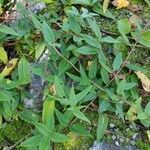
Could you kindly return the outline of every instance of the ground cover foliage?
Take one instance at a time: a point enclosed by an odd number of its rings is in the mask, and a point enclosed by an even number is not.
[[[63,143],[69,140],[68,132],[72,132],[80,135],[94,138],[88,129],[84,124],[91,124],[92,118],[88,118],[87,111],[93,109],[97,111],[97,121],[96,138],[98,141],[102,140],[107,128],[110,117],[115,116],[122,120],[124,124],[129,122],[136,126],[136,124],[144,127],[145,131],[149,135],[148,127],[150,127],[150,84],[149,75],[150,71],[149,60],[150,37],[149,22],[143,18],[138,17],[138,12],[141,11],[139,7],[135,8],[135,1],[131,2],[129,7],[124,10],[115,10],[123,7],[127,7],[127,1],[120,4],[122,6],[114,6],[111,1],[108,8],[108,1],[88,0],[76,0],[68,1],[64,0],[56,1],[45,0],[47,7],[42,11],[35,14],[28,9],[38,1],[32,1],[32,4],[25,7],[22,3],[17,3],[16,8],[20,15],[18,21],[13,22],[15,19],[13,15],[7,17],[3,15],[7,6],[0,0],[1,4],[0,47],[0,109],[1,128],[5,122],[10,122],[13,120],[23,120],[32,125],[31,132],[25,140],[18,143],[21,147],[44,150],[52,149],[56,143]],[[28,93],[27,86],[32,81],[33,74],[40,76],[46,83],[45,89],[40,92],[44,94],[44,100],[42,104],[42,110],[38,113],[32,109],[26,109],[23,104],[23,100],[27,97]],[[34,65],[34,62],[38,62],[45,50],[48,50],[48,59],[38,65]],[[144,0],[141,5],[149,10],[149,0]],[[8,20],[12,20],[12,22],[8,24]],[[138,56],[141,52],[142,50],[142,55]]]

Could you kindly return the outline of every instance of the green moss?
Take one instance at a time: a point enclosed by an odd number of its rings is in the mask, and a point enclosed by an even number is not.
[[[5,127],[0,130],[0,149],[5,146],[9,146],[12,145],[17,142],[25,136],[30,132],[30,128],[28,124],[20,120],[18,121],[9,122],[9,124],[5,126]]]
[[[75,150],[80,149],[84,150],[88,149],[93,142],[92,138],[87,137],[83,137],[79,136],[76,134],[69,132],[68,135],[70,138],[70,140],[69,141],[62,144],[56,144],[55,146],[55,150]]]
[[[141,141],[137,141],[136,144],[137,147],[142,150],[150,150],[150,144],[145,143]]]

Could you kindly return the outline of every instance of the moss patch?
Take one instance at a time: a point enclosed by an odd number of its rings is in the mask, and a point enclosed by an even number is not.
[[[0,149],[1,149],[6,146],[10,146],[14,144],[27,135],[30,131],[30,126],[26,123],[20,120],[18,121],[9,122],[9,124],[8,124],[3,128],[1,128],[0,133]]]

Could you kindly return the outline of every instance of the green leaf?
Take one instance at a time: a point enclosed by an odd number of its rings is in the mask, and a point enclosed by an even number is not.
[[[107,71],[103,68],[101,70],[101,75],[103,82],[107,85],[109,82],[109,75]]]
[[[33,124],[37,122],[38,122],[39,118],[37,115],[37,114],[30,110],[26,110],[24,111],[23,111],[19,113],[19,117],[23,120],[31,124]]]
[[[98,68],[97,67],[97,59],[94,59],[92,63],[89,67],[89,77],[90,79],[94,79],[96,76]]]
[[[118,29],[121,34],[124,35],[128,34],[131,30],[131,24],[128,19],[121,19],[123,20],[119,20],[118,23]]]
[[[4,63],[6,64],[8,61],[7,53],[2,46],[1,48],[0,46],[0,60]]]
[[[15,100],[11,94],[11,92],[4,90],[0,90],[0,102],[4,101],[2,102],[7,101],[15,101]]]
[[[131,70],[136,71],[144,71],[145,70],[144,67],[134,64],[126,64],[125,66]]]
[[[150,116],[150,102],[148,102],[146,106],[144,111],[147,116]]]
[[[49,128],[43,124],[41,123],[34,123],[35,127],[39,132],[45,136],[49,136],[51,132],[51,130],[49,130]]]
[[[24,57],[22,57],[19,62],[18,67],[18,71],[19,79],[23,85],[24,84],[29,83],[31,80],[31,74],[30,65],[26,58]]]
[[[98,53],[98,49],[97,49],[93,47],[87,46],[83,46],[79,48],[74,51],[77,52],[81,54],[86,55],[94,54]]]
[[[55,40],[55,35],[53,31],[49,25],[45,22],[44,21],[42,27],[43,25],[43,32],[44,38],[47,43],[51,45]]]
[[[120,43],[118,40],[113,38],[109,36],[105,36],[107,37],[103,37],[100,41],[102,42],[111,43],[118,43],[116,44]]]
[[[38,60],[43,53],[45,49],[46,44],[44,42],[40,42],[36,44],[38,45],[35,46],[35,58]]]
[[[125,86],[126,84],[126,80],[121,80],[123,81],[120,81],[117,87],[117,94],[119,95],[123,95],[124,93]]]
[[[71,66],[67,61],[63,59],[63,61],[62,59],[59,65],[59,69],[58,67],[59,71],[59,75],[61,75],[63,73],[64,73],[71,68]],[[78,60],[74,57],[72,57],[69,61],[73,64],[75,64],[77,61]]]
[[[59,110],[55,109],[55,112],[60,124],[64,127],[66,127],[68,122],[68,120],[65,116],[65,115],[60,112]]]
[[[92,137],[92,136],[89,132],[84,126],[83,128],[83,125],[78,124],[74,124],[70,127],[70,131],[82,136],[85,136]]]
[[[77,4],[86,5],[90,5],[91,4],[91,0],[71,0],[71,4]]]
[[[93,86],[91,86],[87,88],[83,90],[83,91],[76,95],[76,100],[75,98],[76,104],[79,102],[91,91],[92,87]]]
[[[69,139],[69,137],[64,134],[58,133],[59,132],[54,132],[51,137],[53,142],[58,143],[63,143],[68,141]]]
[[[75,81],[77,82],[81,82],[82,78],[74,75],[70,73],[67,72],[67,75]]]
[[[36,18],[35,14],[32,13],[31,18],[34,25],[36,29],[41,30],[42,30],[42,25],[38,19]]]
[[[108,119],[107,115],[103,114],[100,114],[99,116],[97,128],[97,140],[100,141],[105,133],[107,129],[108,123]]]
[[[50,99],[49,97],[44,101],[42,115],[42,120],[46,127],[47,126],[48,127],[51,132],[54,128],[54,116],[55,104],[55,100],[54,99]]]
[[[60,81],[57,77],[56,75],[55,78],[55,83],[54,81],[56,89],[56,94],[60,97],[64,97],[65,95],[63,87]]]
[[[20,35],[10,27],[9,27],[5,25],[0,25],[0,32],[7,34],[12,35],[19,37]]]
[[[79,108],[76,107],[73,111],[73,113],[76,117],[89,123],[90,123],[90,120],[84,115],[85,114],[81,112]]]
[[[124,89],[125,90],[129,90],[133,88],[138,84],[136,83],[126,83]]]
[[[98,58],[99,62],[104,69],[108,72],[111,73],[112,71],[108,65],[107,64],[107,60],[102,50],[100,50],[98,54]]]
[[[124,114],[123,109],[123,105],[119,103],[117,103],[116,106],[116,115],[119,115],[119,119],[120,117],[124,122]]]
[[[77,34],[80,34],[81,30],[80,24],[79,23],[75,17],[76,16],[73,16],[70,12],[68,15],[69,21],[69,25],[72,31]]]
[[[108,95],[110,98],[111,99],[114,101],[118,101],[118,96],[113,93],[110,89],[106,89],[106,91]]]
[[[111,19],[115,20],[115,18],[112,13],[108,10],[104,13],[103,10],[103,8],[101,4],[100,3],[96,3],[93,7],[92,10],[97,13],[105,17],[107,17]]]
[[[48,137],[43,137],[39,143],[39,150],[50,150],[50,138]]]
[[[100,27],[98,27],[98,25],[95,19],[93,18],[88,18],[87,20],[90,27],[100,41],[101,37]]]
[[[70,91],[69,97],[70,105],[72,106],[76,106],[76,99],[75,94],[74,87],[73,85]]]
[[[22,147],[35,147],[39,145],[39,143],[43,137],[40,135],[35,135],[35,136],[28,138],[23,142],[19,145]]]
[[[148,0],[144,0],[148,5],[149,7],[150,5],[150,1]]]
[[[122,53],[118,52],[116,55],[116,56],[113,62],[113,70],[115,71],[119,70],[119,69],[121,66],[123,62],[122,57]]]
[[[93,47],[98,48],[100,47],[100,44],[96,39],[89,35],[83,34],[82,36],[84,41],[88,44]]]

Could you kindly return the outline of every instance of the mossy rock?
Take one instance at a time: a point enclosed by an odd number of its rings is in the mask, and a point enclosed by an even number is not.
[[[9,124],[8,124],[3,128],[0,130],[0,149],[6,146],[10,146],[14,144],[24,137],[30,132],[30,128],[29,124],[26,123],[20,120],[18,121],[9,122]]]

